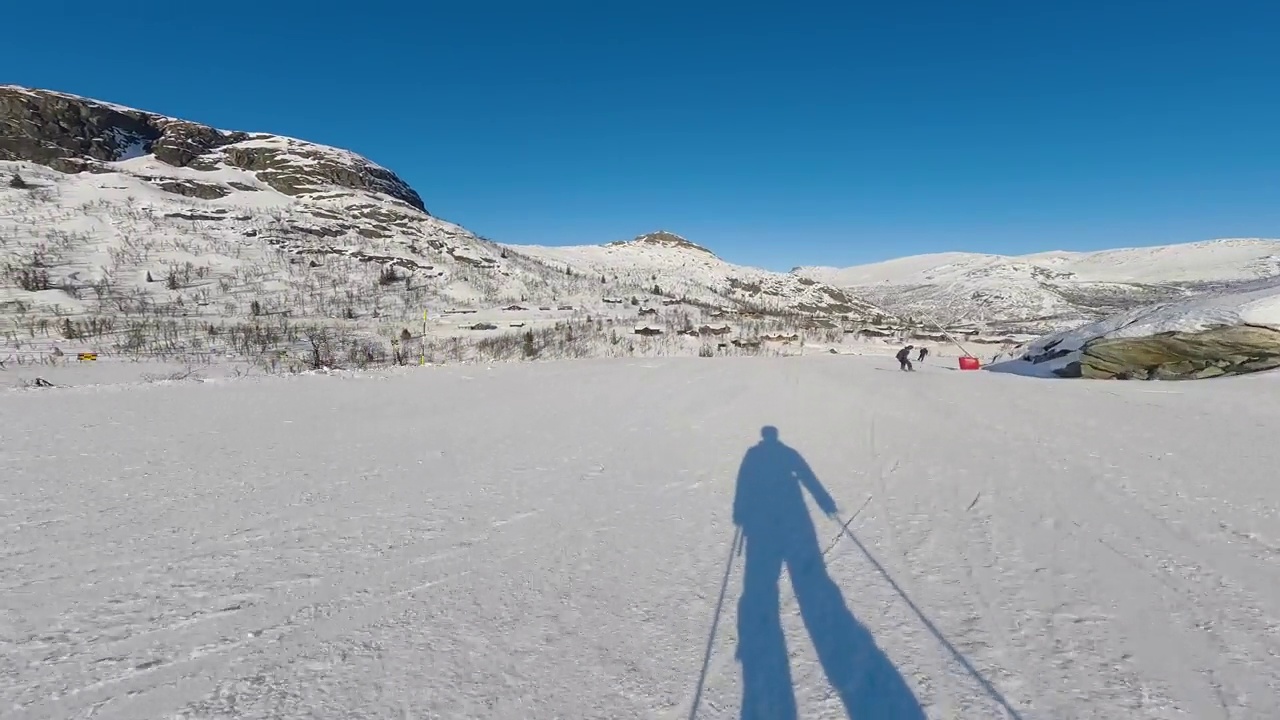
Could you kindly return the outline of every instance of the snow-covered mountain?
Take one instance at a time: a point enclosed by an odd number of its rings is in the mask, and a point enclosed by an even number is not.
[[[1006,256],[956,252],[915,256],[848,268],[811,267],[797,268],[792,272],[846,289],[895,313],[932,316],[941,322],[972,322],[1050,331],[1089,322],[1113,313],[1153,303],[1174,301],[1201,294],[1228,290],[1236,285],[1280,275],[1280,239],[1221,239],[1221,240],[1143,248],[1131,248],[1093,252],[1050,252],[1021,256]]]
[[[562,264],[576,272],[600,278],[603,286],[611,281],[646,287],[665,296],[693,298],[705,303],[717,303],[758,313],[795,312],[829,317],[866,318],[885,314],[878,307],[831,285],[794,274],[779,273],[728,263],[709,250],[668,231],[657,231],[628,240],[589,246],[509,246],[510,250],[550,264]]]
[[[504,247],[431,215],[419,194],[391,171],[349,151],[276,135],[230,131],[86,98],[13,86],[0,86],[0,335],[10,346],[53,338],[105,341],[134,350],[200,349],[265,352],[296,336],[298,323],[319,323],[385,339],[421,335],[424,310],[432,320],[427,334],[455,335],[473,326],[440,320],[452,313],[472,319],[502,317],[479,326],[536,326],[604,317],[631,323],[650,307],[660,307],[666,318],[645,314],[644,322],[686,327],[711,317],[828,317],[827,323],[871,318],[878,310],[847,293],[811,279],[732,265],[674,235],[659,233],[608,246],[577,248]],[[285,327],[260,338],[270,319]]]
[[[1280,241],[1253,239],[1089,253],[1054,252],[1018,257],[954,253],[914,257],[847,269],[801,268],[786,274],[737,265],[665,230],[603,245],[564,247],[499,245],[429,213],[421,195],[394,173],[352,152],[277,135],[232,131],[63,93],[0,85],[0,337],[9,349],[65,340],[85,349],[163,353],[194,351],[261,355],[302,343],[308,327],[337,328],[352,353],[377,354],[404,339],[448,338],[452,342],[555,328],[580,341],[586,329],[618,347],[617,330],[650,336],[707,327],[720,334],[728,323],[738,339],[811,328],[836,332],[876,324],[876,337],[917,337],[894,321],[905,317],[957,326],[987,323],[994,338],[1057,330],[1142,305],[1232,288],[1239,282],[1280,275]],[[672,352],[704,351],[707,339],[688,338]],[[596,354],[584,345],[574,354]]]

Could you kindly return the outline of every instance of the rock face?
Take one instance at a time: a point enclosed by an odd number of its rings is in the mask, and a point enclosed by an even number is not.
[[[1085,344],[1078,362],[1063,368],[1059,375],[1103,379],[1157,379],[1172,380],[1197,379],[1250,373],[1280,367],[1280,331],[1266,327],[1239,325],[1191,333],[1171,332],[1136,338],[1101,338]]]
[[[25,160],[45,165],[63,172],[79,172],[95,165],[94,161],[120,160],[126,149],[134,145],[151,146],[164,134],[154,119],[141,112],[54,93],[27,90],[12,86],[0,86],[0,159]]]
[[[395,174],[355,154],[338,149],[274,135],[222,131],[212,127],[80,97],[13,86],[0,86],[0,160],[18,160],[38,163],[66,173],[108,171],[105,164],[147,154],[170,166],[212,171],[223,165],[251,171],[264,183],[285,194],[300,195],[325,192],[335,187],[383,193],[426,213],[421,197]],[[190,183],[165,189],[189,196],[214,197],[217,191],[205,190],[194,196]]]

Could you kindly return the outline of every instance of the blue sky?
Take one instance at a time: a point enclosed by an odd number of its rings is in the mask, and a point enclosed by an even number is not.
[[[233,129],[274,132],[353,149],[394,170],[418,189],[431,212],[501,242],[555,244],[607,242],[656,229],[676,231],[734,261],[785,269],[798,264],[851,264],[916,253],[952,250],[1011,253],[1179,242],[1226,236],[1280,236],[1280,2],[1149,0],[1046,2],[1015,0],[745,4],[694,0],[493,2],[325,2],[111,3],[52,0],[8,6],[0,81],[82,94]]]

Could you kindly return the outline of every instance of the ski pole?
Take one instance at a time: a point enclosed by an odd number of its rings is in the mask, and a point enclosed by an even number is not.
[[[1022,720],[1021,715],[1014,709],[1003,695],[943,634],[906,593],[856,535],[851,532],[848,527],[853,518],[841,525],[841,534],[848,537],[911,610],[935,639],[945,648],[952,657],[972,678],[979,683],[990,697],[1004,709],[1013,720]],[[840,522],[838,516],[834,520]]]
[[[822,553],[822,557],[825,558],[840,540],[845,532],[848,532],[848,528],[867,506],[874,496],[869,494],[867,498],[855,513],[846,521],[841,524],[841,532],[835,536]],[[834,515],[832,517],[836,522],[840,522],[838,516]]]

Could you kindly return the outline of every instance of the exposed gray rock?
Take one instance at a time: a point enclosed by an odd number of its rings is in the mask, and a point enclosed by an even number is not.
[[[336,153],[300,142],[291,142],[287,148],[264,147],[255,145],[226,147],[222,153],[229,165],[254,172],[259,179],[281,192],[292,196],[326,191],[331,185],[382,193],[400,199],[420,211],[427,212],[419,194],[392,173],[350,153]],[[307,161],[303,163],[296,162],[297,156]]]
[[[1192,333],[1172,332],[1138,338],[1100,338],[1087,343],[1082,350],[1078,376],[1088,378],[1115,379],[1158,379],[1173,380],[1196,379],[1251,373],[1280,367],[1280,331],[1266,327],[1239,325]]]
[[[146,178],[162,190],[187,197],[192,197],[209,200],[222,198],[230,194],[230,190],[223,186],[216,184],[203,183],[190,180],[177,180],[162,178]]]
[[[150,151],[158,159],[167,164],[178,167],[190,166],[200,170],[213,170],[216,166],[206,154],[215,149],[249,139],[248,134],[240,132],[226,133],[207,126],[179,120],[161,120],[157,123],[162,129],[162,133],[150,147]]]
[[[148,147],[161,135],[152,118],[144,113],[55,93],[5,86],[0,88],[0,159],[31,161],[67,172],[79,172],[66,165],[55,167],[58,161],[71,159],[109,161],[118,159],[124,147],[136,142]]]
[[[671,248],[682,248],[699,252],[715,258],[715,254],[706,248],[693,243],[678,235],[667,231],[659,231],[638,236],[628,241],[616,241],[609,244],[615,246],[622,246],[631,244],[646,245],[652,245]]]
[[[56,92],[0,85],[0,159],[35,162],[66,173],[111,171],[102,164],[149,153],[165,164],[205,171],[215,170],[223,163],[252,172],[263,182],[281,192],[292,195],[319,193],[338,187],[382,193],[402,201],[418,211],[427,212],[419,194],[393,173],[355,154],[297,140],[240,132],[222,131],[209,126]],[[213,198],[228,194],[224,189],[220,196],[208,189],[191,196]],[[268,147],[260,141],[271,137],[278,141]],[[167,190],[189,194],[176,186]],[[253,189],[239,184],[236,189]]]
[[[1060,377],[1067,378],[1081,378],[1083,375],[1083,369],[1080,361],[1072,361],[1061,368],[1054,370],[1054,374]]]

